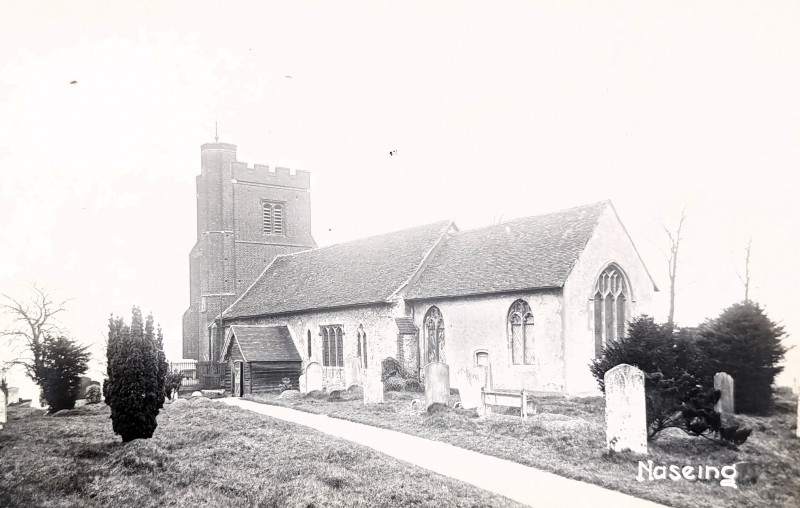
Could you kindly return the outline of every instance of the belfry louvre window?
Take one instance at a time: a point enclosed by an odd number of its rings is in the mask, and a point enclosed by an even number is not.
[[[343,331],[341,325],[329,325],[322,326],[320,332],[322,339],[323,365],[330,367],[343,367]]]
[[[534,341],[533,317],[529,304],[525,301],[520,299],[514,302],[509,309],[507,320],[508,326],[509,345],[511,350],[512,363],[515,365],[534,364],[534,349],[533,345]]]
[[[629,297],[628,289],[620,268],[615,265],[609,265],[600,275],[597,281],[593,298],[594,314],[595,356],[601,355],[605,343],[624,337],[626,324],[626,304]]]
[[[283,204],[264,201],[262,203],[262,229],[265,234],[282,235],[284,234],[284,213]]]

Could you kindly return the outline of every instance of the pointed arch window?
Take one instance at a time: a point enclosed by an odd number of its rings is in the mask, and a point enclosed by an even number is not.
[[[368,367],[367,358],[367,337],[366,333],[363,328],[363,325],[359,325],[357,333],[357,354],[362,368],[365,369]]]
[[[284,235],[284,204],[262,200],[262,230],[265,234],[276,235]]]
[[[517,365],[534,364],[534,326],[533,316],[530,307],[526,301],[520,299],[514,302],[509,309],[507,320],[508,326],[509,345],[511,350],[512,364]]]
[[[604,346],[610,341],[617,340],[625,336],[627,313],[627,302],[629,298],[629,291],[622,271],[618,266],[611,264],[600,275],[596,283],[593,300],[594,312],[594,322],[595,356],[601,355]]]
[[[424,327],[426,358],[428,363],[442,361],[444,360],[444,335],[445,331],[442,314],[436,306],[432,306],[426,313],[424,319]]]
[[[307,350],[308,358],[310,359],[312,355],[312,343],[311,330],[307,330]]]
[[[330,367],[343,367],[343,331],[341,325],[328,325],[321,327],[320,334],[322,335],[323,347],[323,366]]]

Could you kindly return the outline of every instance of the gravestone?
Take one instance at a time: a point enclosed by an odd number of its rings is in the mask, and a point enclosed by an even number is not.
[[[456,386],[459,392],[462,406],[465,409],[471,409],[478,408],[481,404],[481,394],[482,390],[487,384],[487,370],[485,366],[478,365],[459,369],[456,375]]]
[[[39,392],[33,395],[30,405],[31,408],[42,409],[46,409],[47,406],[42,404],[43,394],[40,388]]]
[[[306,368],[305,376],[306,386],[306,393],[318,390],[322,390],[322,366],[317,362],[310,362]]]
[[[626,364],[621,364],[606,372],[604,377],[605,391],[605,411],[607,448],[617,452],[630,449],[633,453],[647,454],[646,408],[643,372],[637,368]]]
[[[19,395],[19,388],[17,387],[9,387],[8,390],[8,404],[15,404],[19,403],[20,398]]]
[[[375,367],[365,370],[364,375],[363,398],[365,404],[374,403],[380,403],[384,402],[384,387],[383,382],[381,379],[381,371]]]
[[[0,429],[1,431],[7,420],[7,399],[5,393],[0,389]]]
[[[721,413],[730,414],[734,414],[734,379],[728,374],[723,372],[715,373],[714,380],[714,388],[720,390],[721,396],[719,400],[715,405],[715,411]]]
[[[450,390],[449,367],[447,364],[440,362],[432,362],[425,367],[425,391],[426,407],[434,403],[440,403],[448,406]]]
[[[301,374],[298,379],[298,381],[299,389],[300,393],[307,393],[307,389],[306,376],[305,374]]]

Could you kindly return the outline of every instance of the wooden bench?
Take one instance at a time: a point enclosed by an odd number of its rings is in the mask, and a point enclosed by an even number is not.
[[[496,390],[483,388],[481,393],[482,413],[487,414],[491,413],[491,406],[499,406],[520,408],[520,414],[523,420],[526,420],[528,415],[528,391],[524,390],[517,391],[505,390]]]

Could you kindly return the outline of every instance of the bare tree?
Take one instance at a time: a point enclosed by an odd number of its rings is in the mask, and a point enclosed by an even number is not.
[[[662,224],[662,227],[668,236],[669,242],[669,253],[667,257],[670,281],[670,298],[668,320],[670,326],[674,321],[675,297],[679,247],[682,239],[681,232],[684,221],[686,217],[686,209],[683,207],[677,228],[674,233]]]
[[[745,293],[744,301],[749,302],[750,276],[750,257],[751,251],[752,237],[749,237],[747,245],[745,251],[746,254],[745,259],[745,274],[743,278],[741,274],[737,273],[740,280],[744,285]]]
[[[8,362],[11,366],[20,365],[24,367],[26,374],[35,382],[41,386],[40,373],[42,372],[45,343],[45,338],[49,335],[55,335],[60,331],[53,318],[65,309],[66,301],[55,302],[49,293],[35,284],[27,298],[14,298],[5,294],[1,295],[0,310],[9,317],[10,323],[6,330],[0,330],[0,338],[9,345],[21,347],[23,351],[17,358]]]

